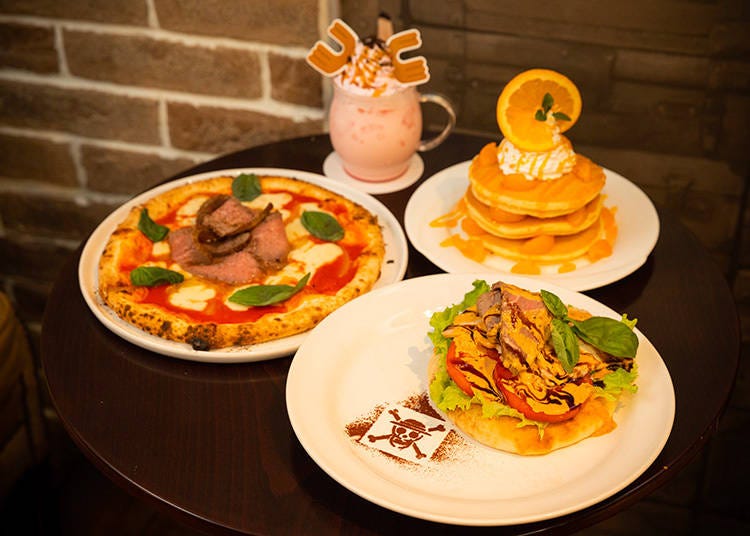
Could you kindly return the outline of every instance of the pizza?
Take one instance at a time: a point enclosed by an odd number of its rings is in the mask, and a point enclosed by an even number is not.
[[[338,307],[371,289],[379,278],[385,251],[383,236],[377,217],[359,204],[325,188],[296,178],[241,173],[236,176],[222,176],[183,184],[157,194],[132,208],[111,234],[98,263],[99,295],[119,318],[154,336],[191,345],[195,350],[208,350],[261,343],[307,331]]]

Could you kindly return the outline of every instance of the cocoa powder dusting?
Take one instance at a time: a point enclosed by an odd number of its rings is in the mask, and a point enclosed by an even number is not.
[[[348,436],[358,440],[360,440],[378,418],[387,405],[378,405],[370,413],[346,425],[345,430]]]
[[[388,405],[382,404],[372,409],[369,413],[351,422],[344,427],[348,436],[358,443],[377,420]],[[431,456],[431,461],[442,462],[453,459],[455,453],[468,445],[465,439],[453,430],[450,430],[443,441]],[[446,420],[431,405],[428,393],[425,392],[411,396],[398,404],[422,414],[444,421]],[[401,464],[412,465],[418,465],[412,462],[383,451],[377,451],[382,455]]]

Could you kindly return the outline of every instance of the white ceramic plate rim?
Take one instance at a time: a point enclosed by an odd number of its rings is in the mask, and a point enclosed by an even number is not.
[[[307,336],[307,332],[260,344],[206,351],[196,351],[190,345],[167,340],[151,335],[120,319],[101,299],[98,289],[98,263],[102,252],[111,233],[126,216],[133,206],[144,202],[156,195],[182,185],[221,176],[235,176],[241,173],[251,173],[295,178],[318,185],[340,194],[361,205],[376,215],[383,230],[386,251],[380,277],[373,288],[384,286],[403,279],[408,264],[408,245],[403,231],[395,217],[386,206],[372,196],[336,182],[318,174],[297,170],[278,168],[233,168],[202,173],[170,181],[138,195],[115,210],[95,229],[82,250],[78,271],[80,289],[87,304],[96,317],[111,331],[128,341],[146,349],[165,355],[188,360],[215,363],[249,362],[281,357],[293,353]]]
[[[586,261],[576,261],[577,270],[562,274],[557,273],[557,265],[543,266],[540,278],[577,291],[582,291],[600,287],[626,277],[644,264],[658,240],[660,225],[658,215],[652,202],[642,190],[629,180],[610,170],[604,169],[607,179],[603,191],[606,206],[615,206],[618,226],[618,235],[612,255],[593,264]],[[439,246],[449,234],[447,227],[430,227],[429,222],[450,211],[462,196],[468,184],[468,169],[471,162],[465,161],[442,170],[423,182],[415,191],[407,204],[404,218],[406,233],[414,247],[436,265],[447,272],[458,272],[497,271],[499,275],[509,274],[514,262],[492,254],[482,263],[471,260],[461,254],[456,248]]]
[[[619,492],[644,472],[659,455],[671,431],[675,409],[674,392],[669,372],[654,346],[636,329],[640,344],[636,360],[639,368],[638,392],[614,413],[618,425],[615,431],[542,456],[517,456],[474,444],[468,464],[498,464],[528,472],[526,479],[512,480],[512,472],[465,477],[470,472],[445,470],[441,480],[438,472],[415,473],[413,469],[392,461],[388,469],[388,457],[361,455],[368,448],[357,443],[344,432],[345,426],[378,405],[397,402],[427,390],[426,370],[432,347],[427,337],[430,314],[460,301],[475,279],[496,280],[497,274],[444,274],[408,279],[360,297],[336,311],[319,324],[296,352],[287,378],[286,397],[289,419],[302,446],[322,469],[350,491],[380,506],[414,517],[448,524],[494,526],[527,523],[561,516],[591,506]],[[587,309],[593,314],[619,318],[615,312],[585,295],[537,280],[508,276],[502,280],[533,290],[546,289],[556,293],[566,303]],[[476,497],[441,491],[432,478],[439,484],[448,481]]]

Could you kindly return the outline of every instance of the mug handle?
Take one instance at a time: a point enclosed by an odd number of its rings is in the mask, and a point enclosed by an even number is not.
[[[418,152],[423,152],[431,150],[441,144],[451,132],[455,126],[456,120],[456,115],[453,107],[450,101],[442,95],[430,93],[420,94],[420,103],[425,103],[427,102],[436,104],[442,107],[448,113],[448,122],[441,132],[435,137],[429,140],[421,141],[418,147]]]

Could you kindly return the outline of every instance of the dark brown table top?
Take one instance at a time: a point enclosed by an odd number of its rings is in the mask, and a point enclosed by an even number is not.
[[[340,486],[313,462],[297,440],[288,419],[285,403],[285,383],[292,356],[245,364],[206,364],[160,356],[124,341],[105,328],[89,310],[78,288],[77,270],[80,250],[66,264],[49,298],[42,331],[42,359],[52,399],[68,432],[86,455],[117,484],[187,524],[204,531],[259,534],[296,533],[348,533],[375,534],[427,529],[448,533],[468,530],[409,517],[377,506]],[[595,505],[563,517],[529,524],[493,528],[493,533],[571,532],[600,521],[631,505],[667,482],[696,455],[712,432],[731,392],[738,365],[740,338],[736,308],[725,278],[697,240],[671,213],[659,211],[661,230],[657,245],[644,266],[626,278],[586,294],[616,310],[637,318],[669,369],[676,395],[676,412],[673,430],[661,454],[641,476],[621,491]],[[185,171],[179,177],[219,169],[246,167],[279,167],[322,173],[322,162],[332,149],[327,135],[283,141],[230,154]],[[454,133],[440,148],[424,154],[424,179],[448,166],[472,158],[489,139]],[[403,191],[375,196],[388,206],[402,225],[406,203],[419,183]],[[441,272],[410,245],[407,278]]]

